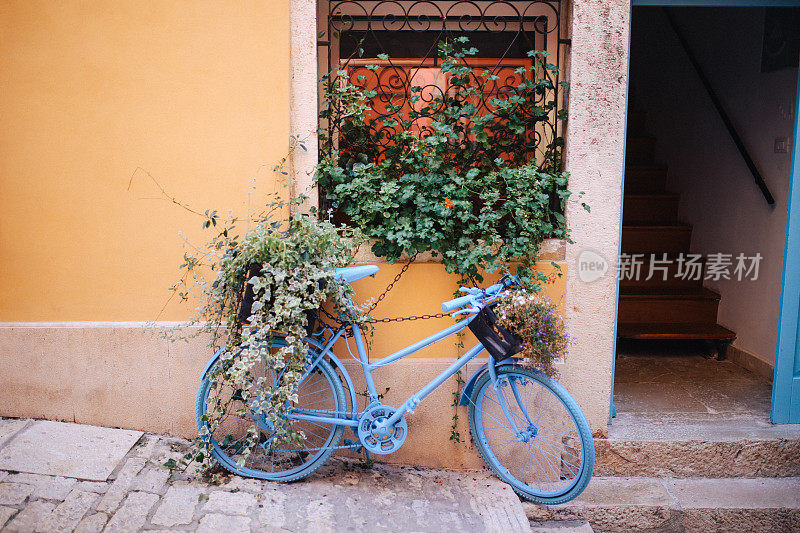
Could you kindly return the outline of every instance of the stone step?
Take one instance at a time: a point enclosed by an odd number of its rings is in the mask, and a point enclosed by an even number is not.
[[[593,533],[593,530],[588,522],[584,520],[561,520],[557,521],[530,521],[530,533]]]
[[[689,252],[692,228],[687,225],[667,225],[663,226],[645,225],[623,225],[622,232],[622,251],[627,254],[652,253],[685,253]]]
[[[625,194],[632,194],[661,193],[665,192],[667,173],[667,167],[662,165],[635,165],[627,164],[625,170]]]
[[[595,439],[596,457],[595,476],[630,476],[683,478],[696,477],[734,478],[739,477],[800,477],[800,425],[771,425],[768,420],[753,416],[708,417],[683,415],[665,415],[648,417],[632,414],[620,414],[609,428],[608,438]]]
[[[709,478],[675,479],[608,477],[595,477],[581,496],[569,503],[549,507],[524,503],[527,518],[534,524],[549,520],[587,520],[595,532],[661,531],[666,532],[731,532],[735,531],[762,532],[797,531],[800,526],[800,478],[737,478],[717,479]]]
[[[641,137],[628,137],[626,145],[626,163],[633,165],[644,165],[653,164],[655,153],[655,148],[656,138],[643,136]]]

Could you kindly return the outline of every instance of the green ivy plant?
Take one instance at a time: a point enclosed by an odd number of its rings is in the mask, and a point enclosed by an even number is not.
[[[250,421],[237,458],[242,466],[263,436],[254,422],[260,415],[270,421],[275,433],[274,446],[299,440],[305,436],[289,422],[285,416],[304,372],[308,346],[302,339],[307,335],[308,311],[318,310],[324,303],[341,321],[362,322],[365,314],[351,301],[352,287],[334,275],[335,269],[352,263],[357,249],[365,239],[359,230],[335,225],[319,218],[313,208],[307,215],[297,212],[305,197],[277,200],[268,203],[266,211],[249,219],[252,228],[239,234],[234,225],[245,221],[232,218],[223,222],[215,210],[204,213],[203,227],[217,230],[207,244],[185,254],[181,281],[171,289],[186,301],[193,288],[202,287],[202,305],[189,324],[201,326],[192,336],[205,332],[211,335],[213,348],[224,347],[220,360],[206,376],[212,382],[203,428],[194,450],[186,455],[181,463],[185,467],[196,461],[200,473],[211,473],[210,439],[235,401],[236,416],[243,421]],[[239,316],[246,286],[251,286],[254,295],[249,317]],[[253,371],[256,365],[274,371],[278,381],[264,379],[263,373]],[[210,267],[216,276],[211,284],[201,282],[203,267]],[[264,348],[273,345],[279,340],[282,347],[272,350]],[[236,391],[232,397],[221,392],[230,390]],[[170,467],[177,468],[179,464],[173,461]]]
[[[542,52],[530,52],[531,68],[518,68],[519,84],[510,92],[499,91],[485,99],[491,113],[474,104],[481,96],[483,81],[495,82],[499,76],[482,67],[471,67],[467,59],[478,52],[463,36],[452,43],[440,43],[441,71],[449,76],[449,90],[417,110],[388,105],[389,116],[377,117],[369,109],[377,92],[341,70],[326,77],[325,103],[320,117],[333,127],[320,131],[322,152],[316,175],[327,208],[335,210],[374,240],[373,253],[395,263],[403,253],[429,251],[440,257],[446,270],[481,281],[483,271],[506,270],[510,262],[518,262],[517,274],[531,287],[540,276],[532,267],[544,238],[570,239],[563,212],[568,197],[568,173],[561,171],[561,137],[533,147],[533,131],[554,131],[553,122],[565,119],[564,112],[556,112],[556,88],[548,75],[557,71]],[[425,134],[414,133],[411,126],[423,116],[431,118]],[[422,102],[423,88],[414,86],[409,103]],[[368,66],[368,70],[377,71],[379,66]]]

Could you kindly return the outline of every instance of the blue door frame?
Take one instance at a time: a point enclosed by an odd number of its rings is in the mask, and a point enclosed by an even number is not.
[[[771,410],[771,422],[776,423],[800,423],[800,73],[796,91],[795,119],[789,195],[787,205],[786,239],[778,331],[775,361]],[[800,0],[631,0],[631,7],[648,6],[677,7],[800,7]],[[617,413],[613,400],[616,350],[616,324],[619,317],[615,317],[615,337],[613,353],[611,395],[609,423]],[[626,139],[627,135],[627,97],[626,93]],[[617,281],[617,308],[619,299],[619,285]],[[624,195],[624,170],[621,190]]]
[[[795,112],[794,141],[792,153],[791,173],[786,228],[786,240],[775,364],[772,397],[771,419],[772,423],[800,423],[800,141],[800,81],[799,76]]]

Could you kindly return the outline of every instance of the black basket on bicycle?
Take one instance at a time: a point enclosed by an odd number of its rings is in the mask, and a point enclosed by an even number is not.
[[[260,274],[262,266],[258,263],[254,263],[249,266],[245,279],[242,298],[238,312],[238,320],[240,324],[248,324],[248,318],[252,315],[252,307],[255,297],[255,293],[253,285],[248,282],[251,278]],[[316,309],[304,311],[308,322],[306,328],[306,332],[309,337],[312,336],[317,326],[318,316],[319,311]],[[274,303],[274,296],[265,304],[270,305]],[[320,288],[324,287],[322,279],[320,282]]]
[[[512,333],[500,324],[498,319],[494,311],[497,303],[493,303],[484,307],[467,326],[497,362],[511,357],[521,350],[522,339]]]

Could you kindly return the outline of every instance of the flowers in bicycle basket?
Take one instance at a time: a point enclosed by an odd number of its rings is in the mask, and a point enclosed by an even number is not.
[[[566,355],[570,341],[565,331],[563,318],[558,312],[556,304],[549,298],[540,293],[533,293],[523,290],[518,290],[507,293],[499,299],[495,311],[501,325],[522,339],[521,356],[523,365],[539,370],[554,378],[558,373],[554,365],[554,361]]]

